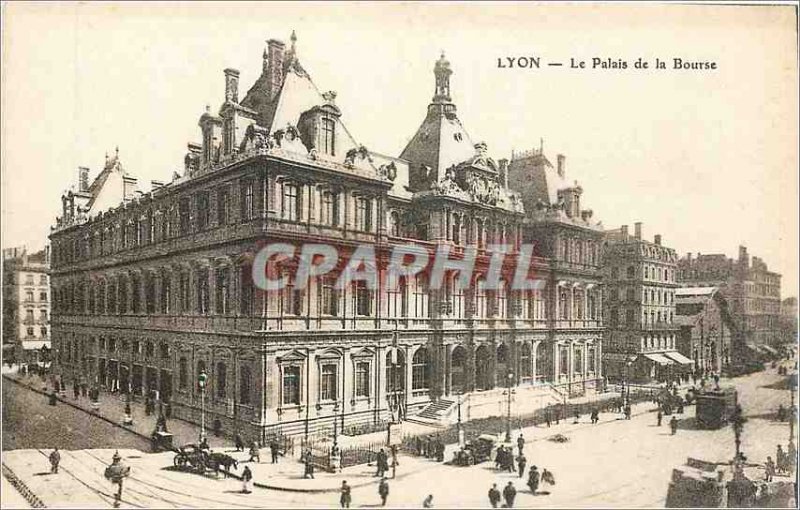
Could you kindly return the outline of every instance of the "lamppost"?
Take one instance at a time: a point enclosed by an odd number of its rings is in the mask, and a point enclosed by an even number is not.
[[[201,396],[201,423],[200,440],[201,444],[205,438],[205,391],[207,379],[207,375],[203,369],[198,377],[198,385],[200,390]]]
[[[513,378],[513,373],[509,372],[507,376],[507,416],[506,427],[505,442],[511,442],[511,394],[512,396],[511,382]]]
[[[333,410],[333,426],[334,424],[333,433],[333,448],[336,449],[338,445],[338,424],[337,426],[338,418],[338,414],[339,406],[338,401],[336,401]]]
[[[630,404],[630,374],[631,368],[633,363],[630,358],[626,358],[626,366],[625,389],[626,393],[623,397],[626,405]]]
[[[115,508],[119,508],[121,502],[123,483],[124,478],[128,477],[130,473],[130,467],[122,463],[121,458],[117,450],[112,458],[112,464],[105,469],[104,476],[113,483],[118,485],[118,489],[115,495],[113,507]]]
[[[457,420],[458,442],[459,446],[462,447],[464,446],[464,432],[462,428],[461,410],[462,400],[462,396],[463,392],[459,391],[458,395],[457,406]]]

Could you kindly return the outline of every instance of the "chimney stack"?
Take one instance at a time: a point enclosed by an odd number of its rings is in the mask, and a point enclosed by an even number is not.
[[[503,188],[508,189],[508,166],[509,160],[504,158],[498,161],[499,165],[499,170],[501,181]]]
[[[238,103],[238,89],[239,71],[231,68],[224,69],[225,81],[225,101],[227,102]]]
[[[84,192],[88,191],[89,185],[89,169],[85,167],[79,167],[79,191]]]
[[[641,239],[642,235],[642,223],[637,221],[634,225],[634,234],[636,239]]]
[[[623,240],[627,240],[628,238],[629,233],[628,232],[628,225],[622,225],[621,228],[621,235]]]
[[[268,61],[269,95],[269,100],[272,101],[276,96],[282,84],[283,78],[283,65],[285,48],[285,44],[281,41],[275,39],[271,39],[267,41],[268,47]]]
[[[561,154],[557,154],[557,170],[558,174],[560,177],[564,177],[565,173],[565,156]]]
[[[660,234],[656,234],[654,237],[654,242],[655,244],[660,246],[662,238]]]

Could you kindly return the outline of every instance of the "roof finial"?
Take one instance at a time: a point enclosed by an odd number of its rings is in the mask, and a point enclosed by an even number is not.
[[[118,144],[115,148],[115,156],[118,160],[119,154],[119,149]]]
[[[297,40],[297,37],[295,32],[293,29],[291,36],[290,35],[290,40],[292,44],[292,46],[293,48]]]
[[[539,151],[541,155],[543,152],[543,138],[540,137],[540,147]]]

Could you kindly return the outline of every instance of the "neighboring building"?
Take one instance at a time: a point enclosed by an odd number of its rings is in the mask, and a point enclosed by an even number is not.
[[[49,361],[50,337],[50,297],[49,272],[49,249],[30,254],[25,247],[3,249],[3,343],[4,361],[12,360],[18,363],[44,363]]]
[[[518,386],[517,399],[538,382],[563,383],[572,395],[594,390],[600,378],[601,335],[599,273],[601,231],[558,179],[544,184],[548,198],[539,211],[526,215],[521,197],[506,186],[509,171],[540,178],[553,170],[540,151],[533,164],[492,160],[484,143],[474,143],[460,123],[450,96],[450,65],[443,57],[434,65],[435,93],[424,121],[399,158],[380,155],[361,146],[345,127],[333,92],[321,93],[297,60],[294,36],[288,52],[281,41],[269,40],[261,76],[240,100],[237,70],[225,69],[225,100],[216,116],[208,111],[200,117],[202,144],[190,143],[183,174],[142,194],[116,153],[90,185],[87,171],[81,170],[78,188],[64,195],[64,209],[52,233],[54,306],[53,334],[59,370],[67,380],[84,372],[106,388],[141,393],[152,390],[171,405],[173,416],[200,422],[201,395],[196,382],[201,371],[209,374],[204,403],[209,425],[218,420],[226,433],[236,430],[260,438],[272,433],[297,434],[332,428],[333,420],[349,423],[376,421],[423,408],[434,402],[453,405],[456,393],[481,391],[496,398],[509,383]],[[525,293],[507,290],[512,275],[504,271],[501,291],[488,291],[482,275],[466,290],[455,285],[457,273],[447,273],[442,290],[431,290],[427,273],[400,282],[395,289],[386,288],[382,278],[376,291],[358,282],[342,290],[334,286],[337,274],[316,279],[304,290],[296,289],[291,267],[269,266],[285,272],[291,285],[279,292],[264,293],[253,286],[252,261],[263,242],[328,243],[349,254],[357,244],[373,245],[380,258],[394,245],[413,242],[431,249],[448,244],[456,255],[469,245],[478,247],[477,273],[485,273],[495,244],[507,244],[514,257],[523,240],[536,239],[543,234],[543,251],[532,262],[541,286]]]
[[[798,309],[797,298],[793,297],[785,298],[781,303],[781,317],[780,321],[781,339],[784,348],[784,352],[795,353],[797,348],[798,316]]]
[[[661,236],[655,234],[653,243],[642,238],[642,223],[635,223],[634,235],[629,235],[627,224],[616,230],[606,231],[604,254],[605,289],[604,310],[606,333],[604,344],[604,372],[611,380],[670,380],[680,372],[690,369],[691,361],[677,351],[677,337],[678,327],[675,323],[676,254],[673,249],[663,246]]]
[[[692,359],[694,372],[700,377],[713,373],[719,374],[728,369],[733,360],[734,345],[740,340],[736,326],[728,309],[728,304],[717,287],[698,287],[696,288],[680,288],[675,291],[676,303],[676,322],[680,329],[678,340],[678,348],[681,353]]]
[[[698,254],[694,259],[691,253],[678,261],[678,280],[681,286],[696,287],[718,287],[728,302],[735,321],[741,326],[745,341],[749,346],[764,345],[773,346],[781,342],[779,323],[781,308],[780,274],[769,271],[765,262],[757,257],[752,257],[752,263],[745,247],[740,245],[738,260],[731,259],[722,254]]]

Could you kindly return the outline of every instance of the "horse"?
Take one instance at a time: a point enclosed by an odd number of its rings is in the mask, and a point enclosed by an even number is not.
[[[229,455],[222,453],[211,453],[209,456],[210,463],[213,467],[216,476],[218,477],[220,470],[220,466],[224,467],[223,474],[226,479],[230,474],[230,469],[232,465],[235,470],[238,469],[238,461]]]

